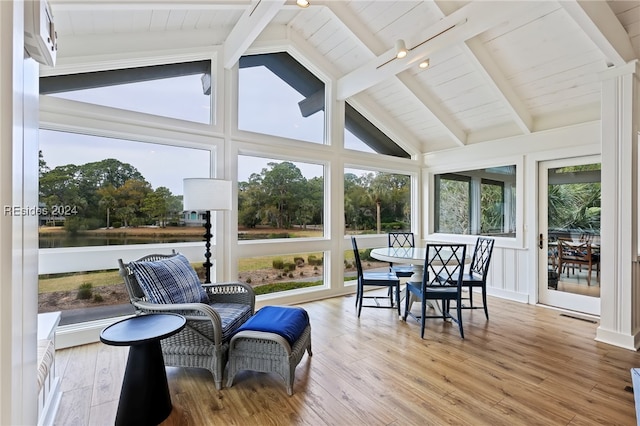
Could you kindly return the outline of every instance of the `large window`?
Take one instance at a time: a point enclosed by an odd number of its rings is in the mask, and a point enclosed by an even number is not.
[[[193,62],[94,72],[40,78],[40,93],[56,97],[127,110],[207,124],[212,121],[211,104],[211,66],[209,60]]]
[[[129,298],[116,269],[116,260],[104,261],[105,255],[93,250],[99,246],[150,244],[202,241],[202,221],[189,221],[182,209],[182,186],[184,177],[209,177],[211,152],[207,150],[162,145],[59,131],[40,130],[39,235],[42,260],[39,281],[39,312],[63,311],[62,324],[113,316],[130,312]],[[111,255],[130,260],[125,249]],[[78,252],[78,247],[95,246]],[[167,165],[171,165],[171,173],[167,173]],[[193,266],[200,269],[200,263]]]
[[[481,169],[453,173],[437,174],[434,179],[435,201],[434,230],[438,233],[445,233],[469,235],[485,235],[515,237],[516,223],[516,165]]]
[[[315,237],[323,236],[324,183],[323,166],[304,162],[283,161],[251,156],[239,155],[238,160],[239,180],[238,219],[239,240]]]
[[[315,143],[324,143],[324,129],[325,115],[324,111],[325,95],[324,83],[307,70],[287,53],[274,53],[246,56],[241,58],[239,64],[239,96],[238,129]]]
[[[45,248],[188,241],[197,241],[196,234],[189,231],[175,233],[175,229],[184,229],[185,221],[182,206],[182,180],[186,177],[208,177],[210,172],[210,152],[205,150],[138,142],[134,141],[55,131],[43,130],[39,133],[41,150],[39,186],[40,218],[40,247]],[[171,164],[172,173],[166,173],[166,164]]]
[[[385,233],[391,231],[411,231],[411,203],[410,176],[401,174],[378,172],[356,169],[345,169],[344,180],[344,198],[345,234],[361,234],[365,233],[376,234]]]

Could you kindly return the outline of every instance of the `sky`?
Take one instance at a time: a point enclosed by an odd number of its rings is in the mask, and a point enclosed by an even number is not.
[[[164,145],[46,130],[41,130],[40,135],[40,149],[49,168],[70,164],[80,165],[109,158],[115,158],[136,168],[155,189],[161,186],[169,188],[174,195],[182,195],[182,179],[186,177],[209,177],[209,151],[187,148],[181,148]],[[318,112],[307,118],[301,117],[297,104],[304,97],[263,67],[242,69],[240,97],[239,127],[243,129],[318,143],[323,140],[324,112]],[[200,76],[183,77],[57,94],[53,96],[131,110],[204,123],[209,121],[209,97],[203,95]],[[243,156],[238,159],[239,181],[247,181],[251,173],[259,173],[269,162],[282,160]],[[295,162],[307,179],[322,175],[322,166]],[[367,146],[348,133],[344,144],[349,148],[372,152]]]

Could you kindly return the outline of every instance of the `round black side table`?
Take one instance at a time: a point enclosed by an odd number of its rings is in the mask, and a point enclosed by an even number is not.
[[[172,407],[160,341],[182,330],[186,324],[185,318],[176,313],[142,315],[128,318],[110,325],[101,332],[100,340],[107,345],[122,346],[130,346],[128,358],[121,391],[115,424],[119,426],[124,425],[157,425],[167,418],[172,411]]]

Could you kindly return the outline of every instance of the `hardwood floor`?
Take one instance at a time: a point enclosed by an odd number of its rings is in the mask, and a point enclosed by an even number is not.
[[[461,425],[636,425],[633,395],[624,386],[631,386],[630,368],[640,366],[638,353],[593,341],[597,324],[561,315],[559,311],[493,298],[489,300],[490,321],[486,320],[482,310],[464,311],[465,340],[460,338],[456,325],[438,320],[428,320],[424,341],[419,338],[419,324],[413,320],[400,321],[393,310],[364,309],[360,319],[356,318],[353,295],[304,304],[311,317],[313,357],[305,356],[297,368],[293,396],[288,397],[282,379],[274,375],[247,371],[237,375],[232,387],[216,391],[210,374],[205,370],[167,367],[167,371],[174,409],[163,425],[426,425],[454,424]],[[57,356],[63,394],[55,425],[113,425],[128,348],[97,343],[58,351]]]

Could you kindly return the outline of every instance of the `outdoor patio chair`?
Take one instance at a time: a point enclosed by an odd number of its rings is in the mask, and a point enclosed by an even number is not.
[[[229,341],[234,331],[254,314],[255,304],[255,294],[251,286],[241,283],[222,283],[202,284],[188,261],[183,255],[174,252],[168,255],[160,254],[152,254],[128,263],[118,260],[120,272],[130,297],[131,304],[135,307],[137,315],[167,312],[173,312],[184,316],[187,320],[186,327],[178,333],[161,341],[164,362],[166,366],[206,368],[213,374],[216,389],[221,389],[224,369],[227,361]]]

